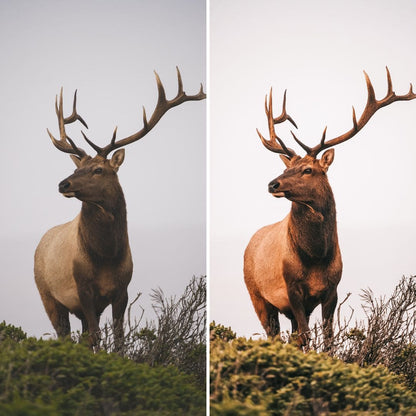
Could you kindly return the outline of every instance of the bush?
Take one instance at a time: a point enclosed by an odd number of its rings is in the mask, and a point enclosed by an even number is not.
[[[383,365],[396,374],[402,376],[409,388],[416,390],[416,276],[402,278],[390,297],[382,297],[376,298],[370,289],[362,291],[362,305],[367,319],[363,322],[356,322],[354,326],[350,326],[351,316],[342,322],[340,318],[340,306],[338,310],[330,354],[348,363],[356,363],[362,366]],[[322,328],[319,324],[315,326],[312,331],[311,347],[319,352],[323,346]]]
[[[4,320],[0,325],[0,342],[8,339],[17,342],[27,339],[27,335],[20,327],[18,328],[12,325],[8,325]]]
[[[127,321],[125,327],[125,333],[124,344],[119,353],[137,363],[146,363],[151,366],[172,365],[189,374],[193,375],[201,387],[205,390],[206,374],[206,276],[193,277],[179,298],[174,297],[166,298],[161,289],[153,290],[151,297],[153,302],[152,306],[156,314],[156,322],[147,322],[142,325],[143,310],[138,319],[132,319],[131,314],[132,307],[139,298],[140,294],[130,304],[127,313]],[[115,351],[112,327],[108,322],[101,331],[101,348],[108,352]]]
[[[305,354],[295,347],[277,340],[251,340],[240,338],[227,342],[217,338],[211,342],[211,415],[272,415],[375,414],[410,414],[410,410],[416,405],[416,394],[408,390],[400,382],[399,378],[381,366],[362,368],[356,364],[346,364],[325,354],[312,351]]]
[[[73,415],[77,414],[88,415],[201,415],[205,414],[205,394],[194,382],[192,377],[183,373],[173,366],[163,366],[151,367],[146,364],[138,364],[116,354],[102,351],[94,354],[86,346],[66,341],[49,340],[45,341],[32,338],[18,342],[11,339],[3,339],[0,346],[0,415]]]
[[[56,416],[57,412],[55,407],[48,405],[40,403],[34,403],[30,401],[19,399],[15,399],[11,402],[7,403],[0,403],[0,414],[3,416]]]
[[[141,415],[145,416],[192,415],[205,415],[206,337],[206,279],[194,277],[187,286],[182,296],[166,298],[161,289],[153,291],[152,296],[157,322],[147,322],[141,325],[144,310],[138,319],[131,320],[131,309],[140,295],[129,305],[123,347],[115,353],[112,324],[106,324],[101,331],[100,351],[95,354],[87,348],[87,337],[80,334],[73,334],[71,339],[64,341],[51,340],[47,341],[28,338],[24,331],[4,322],[0,324],[0,415],[44,416],[55,415]]]
[[[222,325],[217,325],[214,320],[210,325],[210,341],[215,341],[213,340],[219,339],[225,341],[230,341],[236,338],[236,332],[232,331],[231,327],[226,327]]]

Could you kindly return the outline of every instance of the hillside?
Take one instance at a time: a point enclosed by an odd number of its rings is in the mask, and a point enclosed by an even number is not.
[[[343,318],[342,308],[349,297],[341,302],[335,315],[334,334],[329,352],[323,352],[323,328],[318,323],[311,327],[308,353],[300,350],[296,347],[296,335],[282,334],[274,339],[255,340],[238,337],[232,330],[221,325],[211,324],[210,364],[211,386],[211,414],[225,416],[237,415],[241,416],[326,415],[416,415],[416,276],[402,277],[390,297],[376,297],[370,289],[363,290],[361,295],[362,305],[366,317],[364,321],[352,323],[352,313]]]
[[[193,377],[182,372],[173,366],[158,366],[152,367],[147,364],[139,364],[113,353],[100,352],[94,354],[83,344],[75,344],[69,340],[65,341],[50,340],[46,341],[21,336],[18,329],[3,324],[2,337],[0,344],[0,414],[36,416],[53,415],[164,415],[205,415],[205,393],[195,382]]]
[[[64,340],[28,338],[23,329],[4,323],[0,323],[0,416],[21,416],[124,415],[165,416],[187,415],[192,416],[205,415],[206,407],[205,375],[206,371],[206,278],[202,276],[192,278],[181,297],[165,297],[161,289],[154,290],[151,295],[153,309],[157,320],[142,322],[143,314],[133,318],[131,308],[139,298],[140,294],[130,303],[127,313],[124,342],[121,350],[115,353],[112,326],[108,322],[102,327],[100,337],[100,351],[94,353],[88,347],[84,335],[73,333],[72,337]]]
[[[211,415],[261,416],[272,415],[280,416],[287,415],[380,415],[389,414],[416,415],[416,393],[411,391],[403,384],[401,379],[382,366],[362,368],[356,364],[347,364],[338,359],[330,357],[326,354],[312,351],[304,353],[294,346],[278,340],[256,340],[241,338],[226,341],[216,336],[211,342],[210,356],[211,390]]]

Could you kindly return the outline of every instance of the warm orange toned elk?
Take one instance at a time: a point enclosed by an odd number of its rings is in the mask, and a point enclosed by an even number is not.
[[[89,145],[98,153],[92,158],[83,150],[75,145],[65,131],[65,125],[78,121],[87,127],[86,123],[78,114],[76,108],[76,91],[74,97],[72,114],[65,118],[63,114],[63,103],[62,90],[55,103],[60,135],[59,141],[48,131],[49,136],[57,149],[70,155],[77,168],[74,173],[59,184],[59,192],[66,197],[74,197],[83,202],[80,214],[73,221],[52,228],[42,238],[36,250],[34,271],[36,281],[45,309],[58,336],[62,337],[70,334],[69,313],[75,314],[82,322],[82,330],[89,333],[89,342],[92,347],[96,347],[99,340],[99,318],[105,308],[111,303],[116,348],[120,348],[123,335],[123,319],[128,299],[127,288],[131,279],[133,267],[128,238],[125,199],[117,176],[117,172],[124,159],[125,150],[121,148],[142,138],[152,129],[169,109],[188,101],[203,100],[206,96],[201,85],[198,95],[185,95],[180,73],[177,68],[178,90],[176,97],[167,101],[164,88],[156,72],[158,99],[153,115],[148,120],[143,107],[143,129],[130,136],[116,141],[116,129],[109,144],[102,148],[93,143],[82,133]],[[111,158],[107,159],[108,155],[116,149]]]
[[[353,126],[348,132],[331,140],[326,141],[326,127],[319,144],[312,148],[305,145],[292,134],[297,143],[307,152],[303,158],[286,146],[276,133],[274,125],[288,120],[296,127],[295,121],[286,113],[286,91],[284,96],[282,113],[278,118],[273,118],[272,99],[272,90],[270,90],[269,103],[265,103],[270,139],[266,139],[256,130],[264,146],[269,150],[279,154],[286,167],[284,173],[270,182],[268,187],[269,193],[278,198],[285,197],[292,202],[291,210],[287,217],[280,222],[263,227],[254,234],[245,252],[244,261],[244,277],[253,304],[258,317],[268,336],[276,336],[280,331],[278,312],[282,313],[291,320],[292,332],[298,331],[300,347],[308,344],[308,325],[310,314],[321,303],[325,345],[329,347],[332,334],[332,321],[337,302],[337,286],[341,278],[342,264],[340,249],[338,244],[335,203],[332,191],[327,178],[327,171],[334,158],[334,149],[327,149],[350,139],[360,131],[377,110],[396,101],[413,100],[416,96],[412,90],[412,84],[407,95],[397,95],[393,92],[390,71],[386,67],[388,90],[386,96],[381,100],[376,100],[375,93],[368,75],[364,72],[368,94],[367,105],[358,121],[353,107]],[[318,154],[326,149],[321,158],[317,158]]]

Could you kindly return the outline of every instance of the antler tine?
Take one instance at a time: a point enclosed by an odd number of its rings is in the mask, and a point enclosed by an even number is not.
[[[145,107],[143,105],[143,121],[144,129],[148,129],[148,125],[146,113]]]
[[[347,132],[326,142],[324,135],[320,143],[308,152],[311,156],[315,157],[323,150],[341,143],[350,139],[358,133],[366,124],[375,113],[379,109],[392,103],[398,101],[408,101],[416,98],[416,94],[413,93],[412,84],[410,84],[410,88],[408,93],[404,95],[396,95],[393,90],[391,76],[388,67],[386,67],[387,83],[387,91],[386,95],[383,99],[379,100],[376,99],[374,88],[368,75],[364,70],[364,74],[367,88],[367,102],[362,114],[357,122],[354,106],[353,109],[353,127]]]
[[[99,154],[102,150],[102,148],[97,145],[90,140],[88,138],[82,130],[81,129],[81,134],[82,134],[85,141]]]
[[[291,158],[297,154],[291,149],[286,146],[283,141],[276,133],[274,125],[278,124],[288,120],[297,127],[292,118],[287,114],[286,109],[286,91],[285,91],[283,100],[282,111],[279,117],[274,118],[273,115],[272,88],[270,88],[269,99],[269,103],[267,103],[267,93],[265,99],[265,112],[267,117],[270,139],[265,139],[258,129],[256,129],[257,133],[263,144],[267,149],[275,153],[284,154]]]
[[[162,103],[166,103],[166,94],[164,88],[164,87],[157,72],[155,70],[154,73],[155,74],[158,91],[158,100],[157,104]]]
[[[88,129],[88,126],[81,116],[77,113],[76,107],[77,97],[77,90],[75,90],[73,102],[73,110],[72,114],[68,117],[63,119],[65,124],[69,124],[74,122],[78,120],[79,121]]]
[[[296,128],[298,128],[295,122],[291,117],[291,116],[287,114],[286,107],[286,98],[287,90],[285,90],[283,100],[282,111],[281,115],[273,119],[273,120],[275,124],[283,122],[287,120],[291,122]]]
[[[183,88],[183,84],[181,74],[179,69],[177,65],[176,67],[177,72],[178,86],[178,91],[177,96],[178,96],[184,93]]]
[[[116,126],[114,130],[111,142],[112,145],[114,145],[116,139],[117,131],[118,127]]]
[[[61,87],[58,105],[58,98],[56,95],[55,104],[55,109],[58,120],[59,129],[60,133],[60,140],[55,139],[51,132],[47,129],[48,134],[56,148],[64,153],[75,154],[82,158],[86,156],[86,152],[82,149],[76,146],[75,144],[66,133],[65,129],[65,125],[73,122],[78,120],[87,127],[85,121],[77,114],[76,109],[76,91],[74,95],[73,113],[68,117],[64,119],[63,112],[63,88]]]
[[[158,122],[168,110],[187,101],[196,101],[206,99],[206,94],[204,93],[202,83],[198,94],[192,95],[188,95],[184,92],[182,78],[178,67],[176,67],[177,71],[177,75],[178,91],[175,97],[171,100],[167,100],[165,90],[159,76],[156,71],[154,71],[158,90],[158,97],[156,106],[150,118],[147,118],[145,109],[143,106],[143,128],[139,131],[125,138],[115,141],[115,137],[114,134],[110,143],[98,152],[101,156],[106,157],[111,151],[127,145],[136,141],[144,137]]]
[[[389,95],[393,94],[393,90],[391,76],[388,68],[386,65],[386,70],[387,78],[388,88],[387,95]]]
[[[291,133],[294,139],[308,154],[310,153],[312,149],[308,146],[306,145],[297,138],[293,132],[292,130]]]

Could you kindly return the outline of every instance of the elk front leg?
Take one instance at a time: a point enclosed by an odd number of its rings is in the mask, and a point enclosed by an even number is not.
[[[303,347],[308,345],[309,339],[309,327],[308,325],[309,317],[306,313],[304,305],[304,298],[303,291],[300,284],[296,281],[291,281],[287,287],[289,300],[291,307],[292,313],[294,317],[292,320],[292,332],[297,329],[299,337],[299,347]]]
[[[82,324],[83,330],[88,329],[88,337],[89,345],[91,349],[97,349],[99,345],[100,335],[99,323],[99,319],[98,315],[96,311],[94,299],[94,291],[91,284],[87,284],[87,282],[82,282],[85,283],[78,287],[78,293],[84,318],[82,320]]]
[[[122,350],[124,338],[124,314],[127,306],[128,300],[128,295],[127,290],[123,290],[115,299],[112,304],[113,327],[114,335],[115,349],[118,353]]]
[[[94,282],[94,271],[92,265],[88,263],[82,263],[74,261],[73,274],[77,287],[82,313],[84,319],[81,319],[83,324],[83,329],[88,328],[89,342],[90,349],[98,349],[99,347],[100,334],[99,325],[99,314],[97,313],[96,298],[99,292]]]

